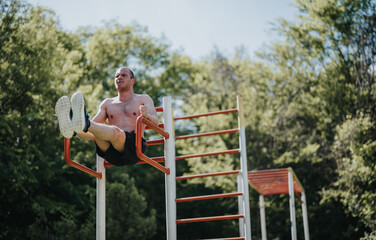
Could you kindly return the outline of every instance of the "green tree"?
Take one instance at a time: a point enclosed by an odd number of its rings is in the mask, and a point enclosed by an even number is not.
[[[95,212],[95,180],[87,175],[66,165],[63,158],[62,139],[58,131],[57,121],[54,115],[54,106],[60,95],[68,95],[80,88],[86,94],[90,111],[94,112],[99,99],[103,99],[109,89],[97,78],[91,78],[95,75],[89,62],[97,59],[92,58],[87,47],[93,39],[82,36],[91,36],[91,32],[83,33],[65,33],[60,29],[54,13],[41,7],[34,7],[21,1],[2,1],[0,5],[1,13],[0,105],[1,129],[1,140],[0,145],[2,173],[0,177],[4,185],[1,191],[0,210],[2,223],[0,238],[9,239],[41,238],[52,239],[92,239],[95,234],[94,224]],[[145,199],[135,191],[123,191],[120,185],[114,187],[114,191],[119,190],[123,196],[139,201],[139,211],[134,213],[132,223],[139,226],[155,224],[154,212],[150,207],[146,209]],[[74,159],[90,167],[95,165],[95,148],[92,144],[73,139],[72,144],[72,155]],[[153,45],[153,38],[148,37],[145,30],[142,46],[153,50],[134,56],[135,61],[139,58],[153,62],[153,56],[158,50],[157,44]],[[173,73],[167,74],[168,70],[162,72],[166,78],[170,78],[181,65],[189,69],[189,59],[174,53],[169,60],[176,60],[176,64],[170,64],[167,68]],[[155,233],[151,228],[136,234],[144,239],[149,238]],[[108,212],[118,211],[126,214],[128,209],[118,209],[116,205],[109,205]],[[134,189],[134,182],[124,180],[128,189]],[[162,90],[157,90],[153,82],[149,82],[158,97]],[[116,235],[115,228],[109,228],[109,235]],[[151,71],[160,70],[160,64],[151,65],[155,67]],[[116,51],[114,56],[108,55],[107,59],[120,56]],[[134,236],[131,230],[123,237]],[[167,49],[162,49],[167,52],[159,54],[169,56]],[[113,78],[112,74],[108,74],[106,80]],[[115,178],[118,171],[114,168]],[[105,32],[105,28],[97,31]],[[143,78],[141,73],[138,78]]]
[[[61,192],[69,192],[69,183],[61,171],[63,163],[60,146],[61,140],[56,131],[55,119],[53,115],[54,103],[59,92],[51,86],[62,83],[62,77],[54,74],[52,65],[60,68],[59,62],[64,62],[64,48],[60,42],[63,38],[61,32],[56,25],[56,21],[52,12],[39,7],[32,7],[19,1],[1,1],[1,72],[0,90],[1,130],[1,160],[0,164],[3,172],[0,176],[4,185],[1,192],[1,222],[6,223],[1,226],[1,238],[23,239],[32,234],[25,230],[35,222],[38,216],[45,214],[56,224],[60,221],[64,221],[74,214],[74,206],[61,199]],[[85,216],[91,209],[82,205],[78,207]],[[85,193],[79,195],[75,200],[85,197]]]
[[[145,212],[147,204],[143,196],[139,194],[134,184],[134,179],[130,179],[128,175],[124,173],[115,176],[111,183],[107,187],[106,201],[109,206],[107,213],[107,238],[112,239],[148,239],[154,235],[156,231],[156,227],[155,210],[152,211],[151,216],[145,216]]]
[[[286,41],[275,44],[269,53],[262,56],[269,61],[271,69],[275,69],[275,77],[271,80],[273,93],[274,123],[270,126],[268,135],[273,137],[274,147],[271,152],[276,167],[292,166],[297,173],[306,189],[312,219],[316,219],[320,221],[310,221],[311,228],[322,229],[312,234],[315,238],[346,239],[359,238],[372,228],[363,219],[365,218],[357,213],[347,210],[349,206],[343,205],[356,192],[345,191],[346,185],[341,185],[340,189],[348,194],[341,199],[334,193],[332,198],[328,198],[331,189],[338,189],[338,182],[343,182],[344,176],[350,174],[343,170],[341,156],[334,147],[337,129],[349,119],[361,119],[368,116],[374,122],[374,102],[368,99],[374,99],[374,48],[375,30],[374,26],[375,4],[371,1],[295,1],[301,13],[296,23],[282,21],[279,29]],[[373,142],[372,136],[373,128],[369,128],[363,142],[369,144]],[[343,230],[333,234],[332,228]],[[373,216],[374,212],[368,211],[369,217]]]
[[[374,165],[370,164],[373,160],[374,143],[375,101],[374,73],[375,51],[375,3],[371,1],[302,1],[295,1],[300,13],[295,22],[280,21],[278,30],[283,38],[266,51],[259,53],[258,58],[251,62],[246,60],[240,61],[236,57],[231,61],[217,54],[194,76],[189,104],[184,110],[189,114],[217,110],[230,106],[229,99],[234,99],[235,94],[242,94],[246,103],[246,126],[248,160],[250,169],[292,167],[296,172],[307,192],[311,229],[321,229],[310,233],[313,238],[347,239],[374,236],[372,221],[375,212],[372,206]],[[270,198],[270,208],[278,212],[268,212],[267,218],[273,221],[281,220],[280,226],[268,227],[270,237],[289,237],[287,198]],[[353,142],[357,147],[343,155],[335,146],[340,144],[348,147],[352,145],[335,139],[344,131],[338,129],[352,129],[356,132],[358,128],[366,130]],[[218,145],[233,146],[233,142],[225,137],[193,142],[192,150],[204,150]],[[210,129],[214,126],[223,127],[232,121],[224,116],[214,120],[200,120],[195,122],[197,126],[193,131],[201,132]],[[225,160],[226,164],[217,163],[209,165],[211,170],[224,169],[232,164],[230,160]],[[191,171],[205,170],[202,164],[208,160],[192,161]],[[364,205],[356,205],[354,201],[361,191],[365,191],[361,198]],[[252,211],[258,211],[256,203],[251,203]],[[359,126],[358,121],[366,123],[363,128]],[[207,185],[222,184],[218,181]],[[333,228],[342,230],[334,233]],[[298,209],[298,220],[301,213]],[[369,187],[363,186],[367,182]]]

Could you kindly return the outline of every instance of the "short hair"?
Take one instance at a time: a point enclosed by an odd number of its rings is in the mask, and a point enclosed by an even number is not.
[[[131,76],[130,75],[131,79],[135,78],[133,71],[129,68],[127,67],[120,67],[116,70],[125,69],[126,69],[130,72]]]

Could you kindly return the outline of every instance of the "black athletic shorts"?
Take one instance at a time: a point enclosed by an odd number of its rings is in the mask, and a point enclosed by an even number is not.
[[[97,146],[96,145],[96,150],[98,155],[103,158],[110,163],[116,166],[132,165],[137,163],[137,162],[141,160],[137,156],[135,143],[136,141],[136,136],[135,131],[130,132],[126,131],[123,132],[126,136],[126,140],[124,146],[124,152],[118,152],[111,144],[106,152],[104,152]],[[146,148],[146,140],[142,138],[142,152],[144,152]]]

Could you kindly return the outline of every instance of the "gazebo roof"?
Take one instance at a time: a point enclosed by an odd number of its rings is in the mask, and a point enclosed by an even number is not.
[[[289,194],[288,183],[288,174],[290,170],[292,172],[294,189],[294,193],[299,193],[304,192],[304,189],[300,183],[294,172],[292,168],[284,168],[280,169],[262,170],[257,170],[248,172],[248,179],[252,187],[262,195]]]

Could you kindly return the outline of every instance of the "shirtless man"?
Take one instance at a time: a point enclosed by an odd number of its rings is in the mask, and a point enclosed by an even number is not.
[[[100,104],[98,112],[92,120],[90,121],[86,112],[84,98],[80,91],[73,94],[71,100],[66,96],[61,97],[58,101],[55,108],[56,114],[58,118],[60,131],[65,138],[71,138],[75,132],[80,139],[95,141],[97,149],[97,154],[105,159],[112,164],[118,166],[135,164],[139,161],[135,148],[135,139],[136,119],[141,114],[158,126],[158,120],[153,101],[147,94],[135,94],[133,90],[133,86],[135,82],[134,74],[131,70],[125,67],[121,67],[116,71],[115,78],[115,83],[118,93],[118,97],[107,98]],[[146,142],[143,138],[143,145],[142,150],[144,151],[146,147]],[[107,118],[109,125],[105,124]]]

